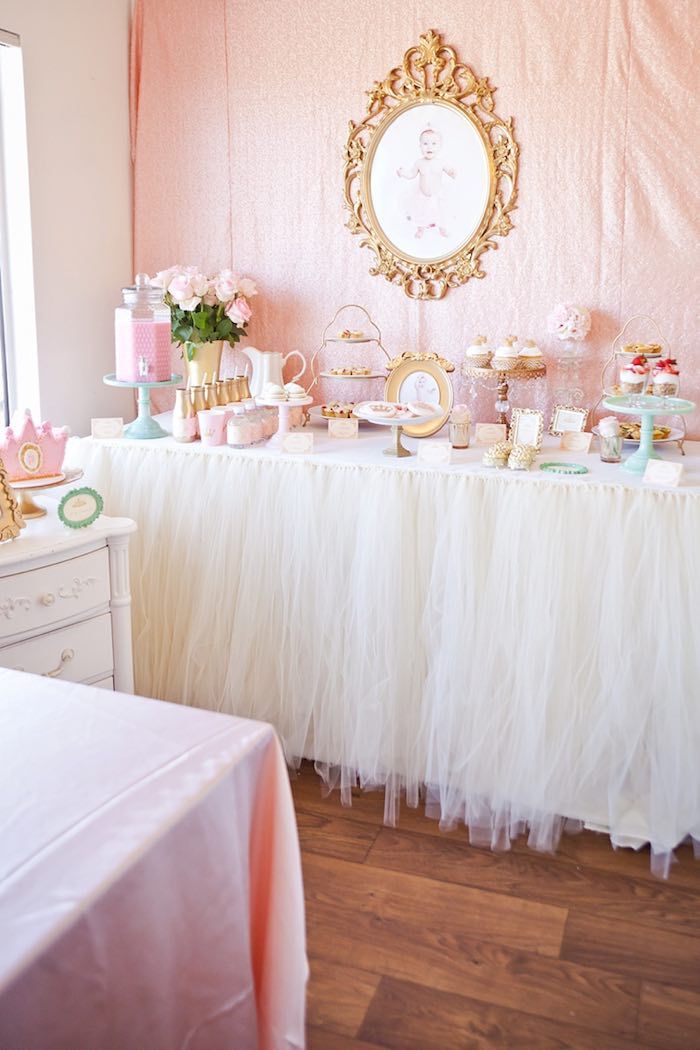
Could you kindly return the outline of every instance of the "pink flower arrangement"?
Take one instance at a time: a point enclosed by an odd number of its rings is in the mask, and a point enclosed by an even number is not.
[[[565,303],[556,306],[550,314],[547,320],[548,330],[562,341],[580,341],[585,339],[591,329],[591,317],[588,309]]]
[[[184,347],[189,361],[194,359],[199,344],[222,340],[234,345],[243,335],[253,313],[248,300],[257,294],[256,284],[249,278],[239,278],[229,268],[207,276],[194,266],[173,266],[157,273],[151,280],[152,285],[163,290],[165,302],[171,307],[171,331],[173,342]]]

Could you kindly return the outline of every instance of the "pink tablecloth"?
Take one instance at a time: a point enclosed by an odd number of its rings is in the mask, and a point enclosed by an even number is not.
[[[112,1048],[266,1050],[303,1047],[306,965],[302,885],[298,842],[286,768],[273,730],[264,724],[160,702],[135,698],[0,669],[0,1047],[4,1050],[88,1050]]]

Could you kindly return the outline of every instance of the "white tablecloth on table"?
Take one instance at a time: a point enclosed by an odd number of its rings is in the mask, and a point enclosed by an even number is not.
[[[0,669],[0,1047],[4,1050],[90,1050],[111,1047],[157,1050],[232,1050],[300,1048],[304,1045],[305,952],[303,899],[297,835],[286,768],[271,726]]]
[[[457,453],[451,466],[436,468],[382,456],[389,434],[362,427],[359,441],[331,441],[317,428],[315,453],[297,457],[266,450],[209,449],[172,442],[74,441],[68,455],[105,496],[107,512],[135,517],[140,529],[133,547],[135,664],[139,691],[273,722],[282,738],[289,761],[313,756],[327,777],[348,791],[352,782],[387,784],[387,820],[402,789],[412,802],[426,783],[444,821],[463,819],[477,838],[501,845],[526,822],[534,845],[553,847],[565,816],[608,828],[615,842],[648,840],[664,856],[687,834],[700,835],[700,638],[700,444],[686,443],[684,484],[676,490],[651,489],[617,466],[601,464],[596,450],[585,456],[545,449],[546,458],[586,462],[592,472],[571,477],[493,471],[481,466],[481,448]],[[678,447],[665,445],[664,457],[679,458]]]

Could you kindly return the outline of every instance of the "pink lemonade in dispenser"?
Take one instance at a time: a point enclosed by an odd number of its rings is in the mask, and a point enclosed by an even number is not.
[[[115,311],[116,379],[121,382],[146,383],[169,381],[171,377],[171,326],[170,309],[163,299],[162,289],[151,286],[148,274],[137,274],[134,286],[122,289],[123,302]]]

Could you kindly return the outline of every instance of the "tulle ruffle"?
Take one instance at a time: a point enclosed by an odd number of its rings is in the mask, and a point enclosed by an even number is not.
[[[107,513],[134,517],[140,525],[131,553],[137,689],[145,694],[272,722],[281,736],[289,763],[314,758],[328,783],[340,786],[347,801],[353,783],[386,787],[386,819],[395,821],[400,796],[417,805],[424,791],[428,810],[448,825],[463,820],[475,841],[502,848],[523,829],[536,849],[554,849],[562,830],[584,824],[606,829],[616,844],[652,843],[656,870],[664,873],[673,848],[689,835],[700,839],[700,645],[696,623],[700,602],[700,495],[688,491],[662,492],[595,482],[519,479],[322,461],[162,447],[158,449],[84,441],[73,446],[90,482],[105,495]]]

